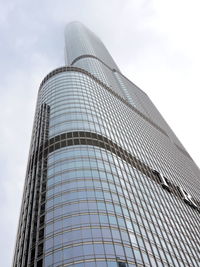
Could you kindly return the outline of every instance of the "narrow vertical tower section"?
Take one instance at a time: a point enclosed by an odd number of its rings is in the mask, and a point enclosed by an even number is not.
[[[41,257],[43,253],[44,237],[45,206],[46,190],[47,166],[47,157],[44,156],[44,150],[45,144],[48,140],[50,107],[45,103],[37,106],[32,137],[26,176],[20,217],[18,229],[16,249],[15,248],[14,262],[13,266],[34,266],[34,263],[37,262],[37,266],[40,267],[42,262]]]
[[[24,191],[14,258],[13,267],[52,267],[65,266],[90,267],[179,266],[200,266],[199,256],[200,190],[200,172],[188,153],[145,93],[123,75],[105,47],[96,35],[80,23],[72,22],[66,27],[65,34],[66,50],[65,52],[67,65],[54,70],[47,75],[40,85]]]

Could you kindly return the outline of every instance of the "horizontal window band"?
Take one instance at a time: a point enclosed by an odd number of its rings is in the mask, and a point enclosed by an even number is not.
[[[44,146],[40,147],[39,156],[40,161],[43,157],[45,158],[51,153],[59,149],[70,146],[83,145],[87,145],[102,148],[109,151],[119,157],[130,165],[138,170],[146,176],[147,176],[160,185],[165,189],[177,196],[179,199],[183,199],[183,196],[180,191],[178,186],[173,183],[167,179],[167,186],[168,187],[164,188],[163,183],[158,172],[152,169],[140,160],[115,143],[111,140],[97,133],[80,131],[73,132],[63,133],[52,138],[45,142]],[[199,201],[195,200],[194,202],[198,208],[200,206]],[[189,205],[193,207],[195,205]]]
[[[58,135],[48,140],[49,141],[45,143],[45,148],[43,148],[44,153],[43,155],[45,158],[48,154],[53,152],[61,148],[69,146],[80,145],[89,145],[98,147],[103,148],[113,153],[142,172],[147,176],[151,175],[155,177],[155,180],[157,180],[156,174],[155,176],[150,168],[128,152],[109,139],[103,136],[96,133],[79,131],[76,132],[70,132]],[[42,154],[39,155],[42,156]]]
[[[69,263],[63,263],[63,265],[59,265],[58,267],[65,267],[69,266],[70,267],[74,265],[75,264],[88,263],[92,263],[96,264],[97,262],[99,263],[103,262],[104,263],[117,263],[115,264],[119,263],[118,259],[115,257],[112,258],[112,257],[101,258],[97,257],[96,258],[92,257],[89,259],[85,259],[73,261]],[[120,259],[121,264],[122,263],[131,264],[135,266],[136,266],[136,261],[133,261]],[[137,266],[139,267],[143,267],[144,266],[143,263],[138,263],[137,261]]]

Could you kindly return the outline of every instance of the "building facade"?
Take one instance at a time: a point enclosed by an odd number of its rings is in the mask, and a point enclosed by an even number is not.
[[[65,37],[66,66],[54,70],[47,75],[42,82],[39,89],[22,203],[13,267],[50,267],[61,266],[94,267],[172,266],[182,267],[187,266],[196,267],[200,266],[200,171],[192,159],[146,94],[122,74],[114,61],[98,37],[80,23],[74,22],[66,26]]]

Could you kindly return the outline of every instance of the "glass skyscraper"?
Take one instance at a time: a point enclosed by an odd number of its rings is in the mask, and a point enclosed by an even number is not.
[[[187,266],[200,267],[200,171],[192,159],[146,94],[123,75],[105,47],[95,34],[78,22],[72,22],[65,29],[65,45],[66,66],[55,69],[46,76],[40,85],[31,142],[14,258],[12,267],[54,267],[58,266],[99,267],[168,266],[182,267]]]

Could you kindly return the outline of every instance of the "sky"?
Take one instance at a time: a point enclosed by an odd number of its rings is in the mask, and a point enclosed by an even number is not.
[[[67,23],[75,20],[83,23],[99,36],[110,52],[122,72],[126,76],[147,93],[199,167],[200,165],[200,127],[199,123],[200,107],[199,103],[200,97],[200,88],[199,69],[200,55],[199,51],[200,43],[199,27],[200,23],[200,18],[199,14],[200,4],[199,0],[110,0],[11,0],[0,0],[0,71],[1,75],[0,92],[0,190],[0,266],[5,267],[11,266],[13,256],[25,174],[31,135],[33,119],[38,88],[41,81],[46,74],[57,67],[64,65],[64,28]]]

